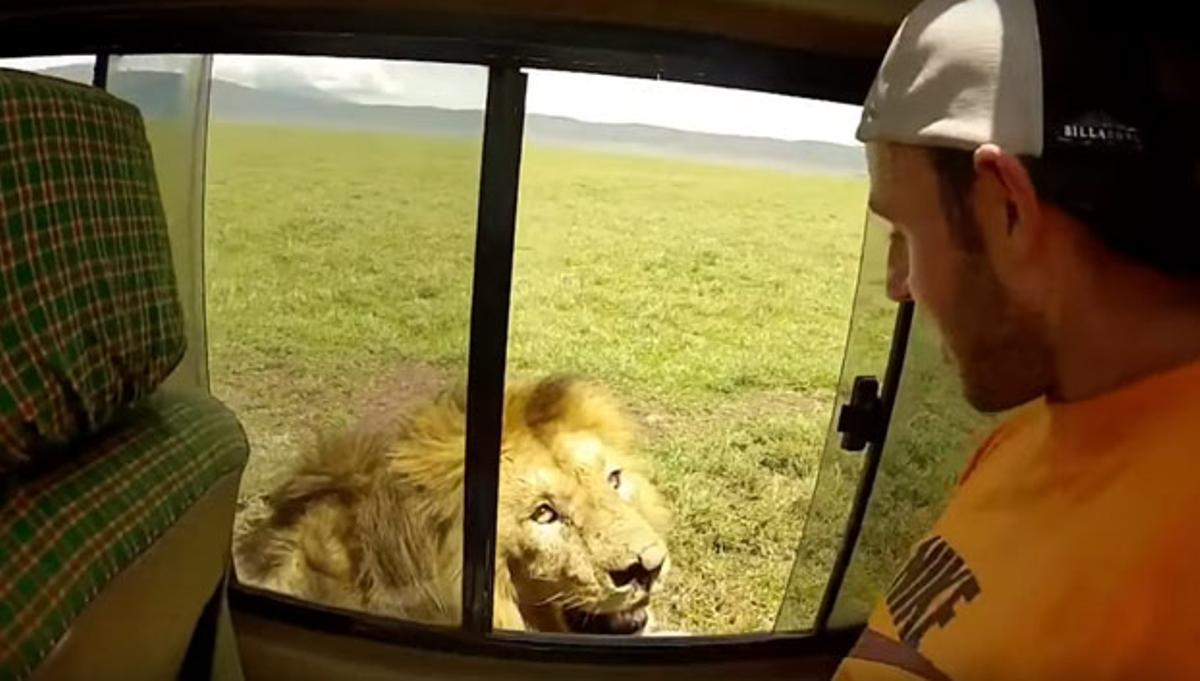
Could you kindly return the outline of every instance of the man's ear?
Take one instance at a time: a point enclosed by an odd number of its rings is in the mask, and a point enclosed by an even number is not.
[[[988,216],[981,216],[985,224],[992,226],[1002,225],[1010,236],[1018,240],[1013,244],[1020,252],[1029,253],[1041,238],[1041,206],[1032,179],[1024,165],[1016,156],[1006,152],[995,144],[988,143],[979,146],[974,152],[974,167],[978,178],[988,185],[983,193],[987,204],[983,209],[994,213]]]

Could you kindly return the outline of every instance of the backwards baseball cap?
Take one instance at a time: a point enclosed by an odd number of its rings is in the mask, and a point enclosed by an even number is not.
[[[1160,70],[1143,31],[1137,28],[1136,8],[1117,9],[1103,3],[1062,0],[926,0],[906,17],[894,38],[867,97],[856,136],[862,141],[885,141],[927,146],[973,149],[982,143],[993,142],[1010,153],[1038,157],[1079,150],[1139,155],[1158,145],[1159,151],[1179,142],[1171,137]],[[1148,5],[1142,14],[1156,11]]]
[[[1166,3],[1148,3],[1122,8],[1085,0],[925,0],[908,15],[895,35],[865,102],[857,137],[864,142],[883,141],[919,146],[971,150],[986,142],[1036,162],[1027,164],[1039,196],[1081,219],[1109,248],[1165,272],[1200,279],[1200,231],[1193,216],[1200,201],[1200,90],[1194,85],[1200,57],[1189,31],[1191,20],[1173,21]]]

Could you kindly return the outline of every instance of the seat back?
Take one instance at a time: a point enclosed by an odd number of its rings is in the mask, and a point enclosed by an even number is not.
[[[176,674],[200,614],[220,585],[226,568],[238,477],[248,452],[244,435],[234,415],[206,394],[167,394],[157,389],[185,352],[185,341],[165,219],[143,122],[136,108],[96,89],[47,77],[0,69],[0,352],[0,656],[0,681],[38,674],[56,678],[118,674],[125,678],[159,678]]]

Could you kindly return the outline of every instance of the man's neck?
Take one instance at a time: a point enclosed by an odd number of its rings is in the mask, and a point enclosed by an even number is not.
[[[1055,335],[1057,374],[1057,400],[1075,401],[1097,396],[1159,373],[1200,360],[1200,300],[1194,287],[1172,282],[1141,270],[1132,276],[1095,276],[1085,294],[1075,298],[1076,302],[1061,311]]]

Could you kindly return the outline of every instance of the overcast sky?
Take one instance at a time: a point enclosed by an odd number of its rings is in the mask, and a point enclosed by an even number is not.
[[[606,123],[639,123],[694,131],[769,137],[788,140],[816,140],[855,145],[854,132],[859,116],[860,107],[798,98],[679,83],[551,71],[531,71],[526,111]],[[214,76],[251,86],[280,85],[311,87],[362,103],[424,105],[460,109],[482,109],[486,88],[486,71],[482,67],[411,62],[313,57],[291,57],[219,55],[214,62]],[[17,62],[29,69],[64,63],[71,58],[46,58],[30,60],[0,60],[0,64]],[[138,58],[142,66],[153,60]]]

